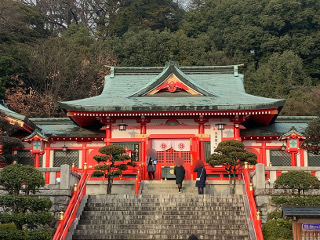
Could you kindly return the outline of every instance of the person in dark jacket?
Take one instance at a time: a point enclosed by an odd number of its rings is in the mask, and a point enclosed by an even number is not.
[[[196,165],[195,163],[195,167],[193,171],[193,172],[197,172],[197,179],[199,180],[196,180],[196,187],[198,187],[198,194],[204,194],[204,189],[206,181],[206,171],[204,165],[204,163],[199,161]]]
[[[176,166],[174,168],[174,173],[176,177],[176,183],[178,186],[179,193],[181,193],[182,185],[183,179],[184,181],[185,173],[185,168],[183,167],[183,163],[180,159],[179,161],[176,161]]]
[[[153,157],[148,157],[147,160],[147,169],[149,180],[153,180],[155,179],[156,163],[157,163],[156,159],[152,158]]]

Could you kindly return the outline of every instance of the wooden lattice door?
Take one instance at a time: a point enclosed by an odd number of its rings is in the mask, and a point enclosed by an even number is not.
[[[183,160],[183,165],[186,171],[185,179],[188,180],[190,180],[191,172],[191,158],[190,151],[176,151],[172,148],[170,148],[164,151],[158,151],[157,154],[157,159],[159,167],[158,169],[160,170],[162,166],[174,166],[175,164],[175,160]]]

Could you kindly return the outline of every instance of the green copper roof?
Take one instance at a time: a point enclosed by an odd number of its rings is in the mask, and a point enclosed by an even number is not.
[[[268,126],[252,125],[250,125],[246,126],[246,129],[241,130],[241,136],[283,136],[281,135],[286,134],[292,129],[290,128],[295,127],[296,130],[303,135],[305,130],[308,125],[309,122],[313,120],[317,116],[278,116],[274,123]]]
[[[103,92],[98,96],[79,100],[60,102],[61,107],[68,110],[77,111],[109,112],[110,111],[136,111],[195,110],[239,110],[262,109],[283,107],[285,100],[281,99],[274,99],[255,96],[246,93],[243,84],[243,76],[237,72],[237,66],[211,67],[179,67],[171,65],[164,68],[153,67],[147,68],[111,68],[111,74],[105,77],[105,82]],[[170,73],[174,73],[182,82],[191,88],[199,92],[201,95],[182,94],[178,92],[162,94],[155,94],[151,97],[143,94],[156,87],[165,80]]]
[[[37,135],[38,136],[48,141],[48,137],[44,134],[38,129],[35,129],[31,134],[23,138],[23,140],[27,140]]]
[[[22,121],[33,129],[35,129],[37,128],[36,125],[25,116],[17,113],[11,110],[5,106],[1,104],[0,105],[0,110],[4,112],[5,115],[11,118]]]
[[[82,128],[78,126],[69,118],[31,118],[31,119],[37,126],[41,128],[41,133],[48,137],[82,137],[105,137],[105,132],[98,129],[96,129]]]

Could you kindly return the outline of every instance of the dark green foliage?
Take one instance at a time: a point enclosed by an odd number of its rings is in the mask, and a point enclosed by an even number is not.
[[[262,229],[264,240],[292,240],[292,225],[291,220],[284,219],[278,218],[280,219],[273,219],[267,222],[263,225]]]
[[[277,188],[290,189],[293,196],[296,192],[300,197],[301,191],[306,191],[312,189],[318,189],[320,185],[320,181],[314,176],[311,173],[298,170],[295,170],[284,173],[282,173],[277,179],[274,183],[274,188]]]
[[[318,117],[309,122],[307,128],[305,129],[305,133],[306,139],[301,147],[315,154],[320,154],[320,117]]]
[[[45,181],[41,172],[32,166],[19,164],[12,164],[2,169],[0,173],[0,182],[10,194],[18,196],[20,191],[24,191],[26,196],[28,196],[30,192],[35,193],[37,188],[45,185]]]
[[[22,231],[16,230],[15,231],[13,230],[8,229],[4,231],[0,231],[0,240],[51,240],[52,238],[52,232],[48,230],[20,230]]]
[[[279,197],[272,197],[272,203],[273,201],[276,205],[283,206],[320,206],[320,196],[299,196],[301,197],[295,196],[281,196]]]
[[[274,219],[281,219],[282,217],[282,212],[280,211],[274,211],[272,212],[267,214],[267,221]]]
[[[10,196],[0,196],[0,207],[5,207],[14,208],[18,212],[28,211],[32,212],[47,211],[51,208],[52,204],[52,203],[49,199],[45,198],[24,197],[22,196],[12,196],[8,195]]]
[[[114,14],[111,22],[105,27],[108,35],[114,35],[121,36],[131,28],[138,29],[164,30],[167,29],[173,30],[177,30],[179,22],[182,16],[183,12],[174,1],[168,0],[132,0],[127,3],[122,5],[119,9],[116,14]]]
[[[135,167],[136,165],[135,163],[131,162],[131,160],[130,156],[126,154],[126,150],[124,147],[116,145],[108,145],[99,149],[99,152],[104,155],[95,155],[93,158],[99,163],[103,163],[103,165],[96,165],[95,168],[98,171],[94,171],[91,176],[94,177],[105,177],[108,179],[107,194],[111,194],[111,191],[113,182],[113,178],[118,176],[122,174],[122,171],[127,169],[129,165]]]
[[[0,207],[3,209],[4,213],[0,214],[0,224],[6,224],[7,228],[0,228],[0,239],[17,239],[21,240],[30,239],[51,239],[52,235],[51,231],[43,231],[42,227],[52,221],[53,216],[49,211],[52,205],[50,199],[29,197],[29,193],[35,193],[36,189],[44,185],[44,178],[41,172],[31,166],[17,164],[13,164],[2,169],[0,177],[0,181],[10,195],[0,196]],[[19,196],[20,190],[25,191],[25,196]],[[11,222],[16,226],[13,229]]]
[[[0,217],[0,222],[3,223],[14,223],[17,225],[27,225],[29,229],[30,228],[33,229],[37,227],[40,224],[50,223],[52,221],[53,217],[51,213],[49,212],[45,212],[47,213],[36,213],[38,214],[30,213],[16,213],[12,214],[12,213],[5,214],[1,214]]]
[[[16,158],[12,153],[14,148],[17,149],[22,149],[23,145],[22,141],[18,138],[11,136],[21,128],[16,124],[11,124],[7,119],[5,114],[1,111],[0,112],[0,143],[2,152],[0,155],[0,162],[4,162],[6,164],[11,164]]]
[[[256,163],[257,156],[253,153],[246,151],[244,145],[241,141],[233,140],[226,140],[228,141],[223,141],[219,143],[213,154],[206,159],[206,161],[209,165],[213,167],[217,165],[223,165],[228,173],[230,182],[230,188],[232,185],[231,178],[233,178],[233,188],[231,188],[231,193],[234,193],[235,187],[235,175],[237,170],[241,166],[246,162],[247,162],[251,165],[257,164]]]

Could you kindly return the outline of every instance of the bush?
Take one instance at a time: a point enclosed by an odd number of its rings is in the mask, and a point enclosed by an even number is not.
[[[0,182],[5,188],[9,193],[9,194],[17,196],[19,195],[20,191],[24,191],[26,196],[28,196],[30,192],[35,193],[36,189],[45,185],[45,181],[41,172],[32,166],[19,164],[12,164],[2,169],[0,173]]]
[[[320,206],[320,196],[299,196],[301,197],[295,196],[283,196],[279,197],[272,197],[272,201],[277,205],[282,206]]]
[[[282,217],[282,212],[280,211],[274,211],[272,212],[267,215],[267,219],[268,221],[274,219],[281,219]]]
[[[292,232],[292,225],[291,220],[283,219],[272,219],[263,225],[262,230],[263,232],[264,240],[292,240],[293,237]]]
[[[320,184],[319,180],[314,176],[310,173],[302,171],[297,170],[293,170],[286,173],[282,173],[277,179],[274,184],[274,188],[278,188],[291,189],[292,191],[292,195],[294,195],[296,191],[300,197],[301,190],[302,192],[306,191],[306,190],[319,188]]]
[[[22,231],[7,229],[8,230],[0,231],[0,240],[50,240],[52,239],[52,235],[51,231],[46,230],[38,231],[33,230],[33,231],[22,230]]]

